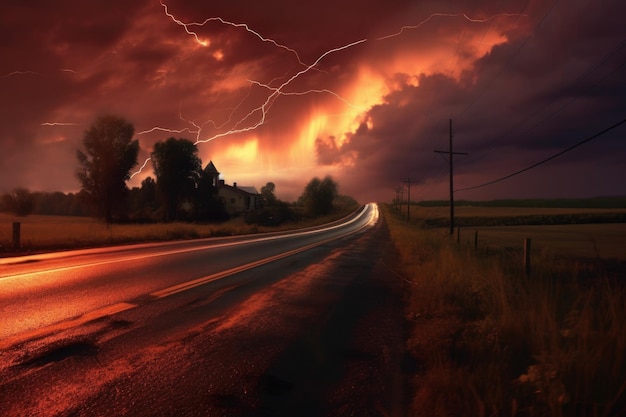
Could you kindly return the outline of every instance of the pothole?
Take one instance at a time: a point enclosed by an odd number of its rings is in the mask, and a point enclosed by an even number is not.
[[[70,357],[77,356],[87,357],[88,356],[95,356],[98,352],[98,347],[93,343],[85,341],[74,341],[76,342],[67,343],[59,346],[51,347],[21,362],[18,366],[33,367],[39,367],[50,363],[59,362]]]

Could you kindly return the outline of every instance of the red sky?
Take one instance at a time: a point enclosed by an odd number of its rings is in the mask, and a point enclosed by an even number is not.
[[[45,1],[4,3],[0,20],[0,115],[4,129],[0,138],[0,193],[19,186],[35,191],[78,191],[76,150],[81,147],[83,133],[100,113],[113,113],[133,122],[141,148],[138,169],[149,156],[155,142],[173,136],[197,140],[203,164],[213,160],[226,182],[259,187],[272,180],[279,198],[294,201],[311,178],[333,175],[343,192],[362,201],[390,201],[403,178],[413,177],[412,200],[448,198],[448,162],[434,150],[447,150],[450,118],[453,122],[454,149],[470,155],[455,157],[455,188],[473,187],[527,167],[626,119],[626,31],[621,0],[490,0],[418,1],[414,0],[232,1]],[[626,195],[626,127],[625,123],[550,162],[505,181],[455,194],[460,199]],[[150,162],[128,182],[132,188],[152,172]]]

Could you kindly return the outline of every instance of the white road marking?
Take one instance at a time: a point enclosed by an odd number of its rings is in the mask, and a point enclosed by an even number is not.
[[[0,341],[0,350],[34,339],[38,339],[55,333],[73,328],[97,319],[122,312],[136,307],[139,305],[125,302],[122,302],[106,306],[84,314],[78,317],[15,335]],[[335,236],[289,251],[210,275],[182,283],[151,293],[153,297],[162,298],[188,290],[222,278],[282,259],[338,239],[344,236]],[[210,247],[224,247],[248,243],[265,241],[301,235],[305,235],[335,229],[354,222],[361,218],[365,213],[366,207],[351,221],[322,229],[295,233],[285,236],[273,236],[254,239],[243,242],[226,243],[198,248],[185,249],[152,254],[151,255],[127,257],[120,260],[103,261],[92,264],[61,268],[21,275],[32,275],[42,273],[48,273],[52,271],[61,271],[83,267],[157,256],[166,254],[190,252]],[[358,230],[375,224],[378,219],[377,205],[373,204],[374,209],[368,221]]]

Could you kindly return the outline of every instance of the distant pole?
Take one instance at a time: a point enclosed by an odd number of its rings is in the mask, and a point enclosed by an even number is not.
[[[526,276],[530,275],[531,269],[531,240],[530,238],[526,238],[525,240],[524,238],[524,254],[523,252],[524,260],[524,269]]]
[[[399,211],[399,207],[401,207],[402,200],[403,194],[403,187],[397,187],[395,188],[396,194],[394,209],[397,211]]]
[[[402,179],[403,180],[401,181],[407,184],[407,222],[410,222],[410,193],[411,183],[415,181],[415,179],[409,177]]]
[[[452,125],[452,121],[453,120],[449,119],[449,151],[434,151],[437,153],[445,153],[449,154],[449,173],[450,213],[450,235],[453,235],[455,226],[454,221],[454,196],[453,173],[453,155],[468,155],[468,153],[462,152],[453,152],[453,142]]]

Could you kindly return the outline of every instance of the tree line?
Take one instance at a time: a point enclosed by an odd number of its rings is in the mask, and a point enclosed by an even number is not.
[[[169,221],[220,221],[228,218],[224,203],[218,196],[218,189],[213,176],[203,170],[197,146],[188,139],[171,137],[155,144],[150,156],[156,178],[148,177],[143,180],[140,187],[128,188],[127,182],[131,177],[131,171],[136,167],[139,148],[138,140],[134,138],[134,126],[124,118],[114,115],[103,115],[98,117],[84,133],[82,143],[84,147],[76,152],[78,164],[76,176],[81,186],[81,191],[75,194],[31,192],[24,188],[17,188],[3,195],[0,201],[0,209],[22,216],[30,214],[83,215],[94,215],[109,223],[118,222]],[[328,214],[334,211],[337,205],[357,205],[352,198],[338,195],[338,185],[329,175],[322,179],[314,178],[308,183],[297,202],[289,205],[275,197],[275,183],[269,182],[261,188],[259,209],[246,213],[246,222],[262,224],[276,224],[302,216],[316,216]]]

